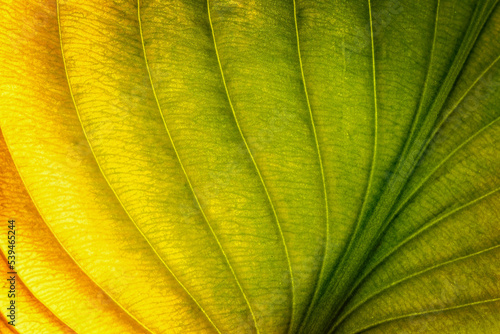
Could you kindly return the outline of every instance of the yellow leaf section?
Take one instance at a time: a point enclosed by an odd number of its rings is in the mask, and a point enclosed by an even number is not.
[[[2,315],[0,315],[0,333],[3,334],[19,334],[19,332],[11,326],[9,325],[7,325],[7,319]]]
[[[89,327],[74,329],[80,333],[138,333],[142,332],[161,333],[198,333],[213,332],[214,328],[200,308],[193,303],[187,292],[153,250],[126,213],[103,177],[88,145],[75,112],[67,84],[61,55],[55,2],[32,1],[13,3],[3,6],[0,25],[5,33],[0,36],[4,51],[0,57],[0,85],[2,89],[0,119],[0,125],[14,161],[28,191],[41,216],[62,246],[88,277],[114,301],[117,314],[121,314],[120,319],[108,318],[100,314],[96,305],[94,316],[114,327],[111,331]],[[48,279],[36,271],[32,276],[41,282]],[[56,247],[56,242],[45,242],[43,248]],[[88,298],[94,298],[92,290],[87,290]],[[60,300],[50,299],[50,303],[59,304]],[[55,266],[59,263],[48,261],[48,266]],[[81,317],[77,309],[71,316]],[[131,318],[135,320],[136,325],[130,324]]]
[[[27,309],[24,300],[18,302],[21,319],[16,327],[23,333],[46,333],[40,329],[45,327],[49,333],[58,333],[56,324],[62,322],[82,333],[143,333],[147,332],[125,313],[84,273],[65,251],[58,242],[38,213],[29,196],[10,156],[4,140],[0,133],[0,220],[3,224],[0,230],[0,244],[3,255],[8,254],[7,231],[7,220],[15,219],[16,242],[15,247],[16,272],[29,287],[31,299],[41,300],[31,309]],[[44,307],[46,306],[55,313],[47,321],[47,316],[42,317],[33,312],[40,308],[45,309],[45,313],[51,313]],[[6,290],[0,290],[0,298],[6,298]],[[45,324],[34,330],[29,324],[37,325],[38,323]],[[2,311],[6,304],[2,301]]]
[[[10,289],[11,282],[8,281],[11,275],[6,273],[12,271],[8,269],[7,262],[3,252],[0,257],[0,269],[7,279],[1,280],[0,306],[2,311],[2,318],[9,316],[6,320],[9,324],[2,323],[6,328],[0,327],[0,333],[25,333],[48,334],[69,334],[75,332],[43,305],[26,287],[18,275],[13,275],[15,278],[15,298],[10,298],[7,293]],[[16,318],[11,318],[9,307],[15,308],[15,312],[12,316]],[[10,303],[14,300],[14,304]]]
[[[184,40],[184,33],[192,30],[182,24],[192,20],[184,15],[186,7],[178,3],[170,9],[152,10],[154,20],[145,12],[139,12],[138,2],[60,1],[59,18],[63,53],[69,82],[79,116],[90,145],[103,174],[125,209],[155,251],[190,294],[192,305],[196,304],[222,333],[240,333],[264,331],[275,332],[288,316],[289,277],[282,246],[264,195],[247,157],[238,145],[239,135],[230,138],[231,150],[226,148],[227,128],[224,124],[235,121],[220,106],[212,87],[220,87],[220,78],[208,75],[212,80],[199,79],[205,70],[169,66],[165,72],[149,77],[149,64],[155,65],[156,53],[144,56],[143,50],[152,50],[148,32],[157,25],[168,41],[165,48]],[[174,13],[179,22],[173,35],[160,24],[172,21],[163,17],[165,12]],[[186,64],[190,63],[179,45],[177,55],[160,55],[161,59],[174,58]],[[196,92],[200,84],[204,92],[191,104],[192,94],[183,94],[184,87]],[[177,82],[171,86],[159,85],[154,78],[166,78]],[[195,46],[202,42],[211,47],[211,38],[198,43],[199,33],[193,33]],[[160,102],[164,95],[177,102],[167,105]],[[231,176],[231,166],[240,171],[241,178]],[[218,177],[222,165],[228,172],[222,179]],[[197,63],[206,60],[200,54]],[[222,95],[222,105],[226,104],[226,96]],[[146,34],[141,40],[141,26]],[[163,123],[161,111],[167,116]],[[217,65],[214,57],[212,65]]]

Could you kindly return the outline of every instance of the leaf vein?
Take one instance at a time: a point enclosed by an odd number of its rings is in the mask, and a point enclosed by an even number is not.
[[[313,114],[309,97],[304,71],[301,53],[299,32],[297,18],[297,9],[296,0],[293,0],[294,12],[294,21],[297,45],[297,49],[302,81],[309,114],[311,122],[317,152],[321,175],[323,188],[323,193],[325,204],[325,222],[326,226],[325,237],[325,244],[323,249],[321,269],[317,280],[312,299],[309,304],[306,314],[306,318],[311,311],[319,292],[320,285],[322,282],[325,271],[327,251],[330,241],[329,210],[329,206],[323,161]],[[289,332],[292,330],[293,320],[293,312],[292,315],[292,319],[290,323]]]
[[[101,174],[126,214],[139,232],[160,260],[165,266],[169,272],[173,273],[168,266],[164,262],[159,255],[156,250],[151,244],[149,240],[133,219],[127,210],[114,189],[111,185],[102,168],[99,162],[92,146],[88,138],[85,128],[81,119],[80,114],[73,92],[70,78],[68,73],[66,59],[64,54],[60,16],[60,7],[59,0],[56,0],[56,13],[58,24],[58,28],[61,52],[63,63],[69,91],[74,107],[84,135],[94,159],[99,169]],[[97,282],[88,275],[87,275],[107,295],[127,314],[150,333],[154,333],[149,328],[133,315],[124,307],[101,287]],[[76,261],[62,244],[61,245],[78,266],[86,273],[86,272]],[[48,224],[47,225],[52,232],[54,236],[58,239]]]
[[[409,242],[446,219],[462,210],[467,208],[494,194],[500,190],[500,187],[499,187],[452,210],[443,214],[416,230],[396,245],[388,252],[380,257],[374,264],[370,266],[356,282],[351,290],[349,295],[356,291],[359,287],[370,275],[373,272],[393,254],[399,249]],[[338,319],[332,328],[338,327],[343,320],[353,311],[349,309]]]
[[[18,269],[16,275],[16,280],[20,282],[31,296],[35,299],[41,304],[56,318],[63,324],[69,328],[74,332],[77,333],[71,326],[58,315],[55,311],[39,298],[25,282],[22,277],[23,276]],[[7,256],[2,249],[1,251],[0,249],[0,256],[7,264]]]
[[[381,325],[387,323],[407,318],[428,314],[437,313],[459,309],[483,304],[499,302],[500,298],[495,298],[491,299],[483,300],[464,304],[456,305],[452,307],[437,309],[428,310],[424,311],[407,314],[396,317],[385,319],[360,329],[351,333],[356,334],[360,334],[368,330]]]
[[[390,224],[396,216],[416,194],[446,162],[454,156],[458,152],[480,135],[500,120],[500,116],[487,124],[477,131],[458,146],[437,164],[415,187],[411,193],[402,200],[400,205],[393,212],[389,218],[388,221]]]
[[[336,323],[333,328],[337,327],[351,315],[354,311],[358,309],[369,301],[376,297],[382,293],[394,287],[412,279],[419,276],[431,271],[459,261],[474,257],[494,250],[500,248],[500,245],[496,245],[464,256],[459,257],[440,263],[434,265],[417,272],[401,278],[379,289],[363,299],[347,311]]]
[[[233,276],[238,287],[241,292],[254,320],[257,329],[257,324],[253,310],[237,276],[221,243],[207,217],[203,209],[189,177],[186,171],[170,132],[159,101],[153,81],[147,57],[142,28],[142,24],[140,10],[140,0],[137,0],[138,8],[138,17],[139,29],[142,47],[142,52],[144,56],[145,65],[147,70],[149,80],[156,104],[166,131],[180,166],[182,170],[198,208],[199,209],[213,236]],[[216,330],[221,333],[213,321],[201,305],[180,281],[179,282],[204,314]]]
[[[222,80],[228,101],[230,107],[237,127],[243,142],[254,166],[257,173],[262,184],[275,219],[283,245],[287,261],[291,284],[292,301],[291,310],[293,317],[293,311],[295,300],[295,286],[293,273],[289,254],[284,235],[278,215],[265,182],[263,178],[260,170],[244,135],[238,120],[229,92],[221,62],[216,40],[215,33],[211,16],[210,4],[210,0],[207,0],[207,6],[208,18],[214,44],[214,48],[220,71]],[[256,319],[254,317],[255,322],[256,324]]]

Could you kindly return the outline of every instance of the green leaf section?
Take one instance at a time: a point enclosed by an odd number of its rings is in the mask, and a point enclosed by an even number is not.
[[[465,332],[490,333],[500,329],[499,205],[500,59],[500,10],[497,0],[368,1],[215,1],[65,1],[49,4],[30,2],[12,5],[1,24],[16,26],[12,35],[2,35],[2,88],[0,122],[9,150],[17,169],[38,212],[35,218],[67,254],[68,267],[86,288],[74,288],[75,300],[83,300],[83,291],[98,291],[111,301],[104,309],[123,332],[316,333],[456,333]],[[36,296],[61,321],[84,332],[95,332],[65,307],[56,307],[52,291]],[[34,9],[49,19],[31,19],[30,29],[22,29],[22,13]],[[26,280],[31,291],[43,291],[37,280]],[[35,259],[36,249],[25,251]],[[45,268],[34,260],[32,268]]]

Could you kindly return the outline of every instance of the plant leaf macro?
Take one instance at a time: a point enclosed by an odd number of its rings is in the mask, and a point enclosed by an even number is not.
[[[135,0],[22,0],[1,2],[0,67],[0,243],[3,284],[0,293],[0,334],[240,333],[327,334],[500,333],[500,37],[500,6],[497,0]]]

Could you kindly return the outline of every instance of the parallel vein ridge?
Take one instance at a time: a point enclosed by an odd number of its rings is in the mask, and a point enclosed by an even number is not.
[[[70,79],[68,73],[66,59],[64,53],[62,38],[62,33],[60,19],[60,11],[59,0],[56,0],[57,11],[57,15],[61,53],[68,85],[69,90],[74,107],[82,128],[82,130],[86,139],[95,161],[104,179],[125,212],[138,231],[158,258],[167,269],[186,292],[189,296],[190,295],[183,284],[178,279],[171,269],[164,261],[156,249],[137,224],[125,207],[115,190],[111,185],[100,164],[94,151],[93,147],[90,142],[86,131],[81,119],[79,110],[73,93]],[[98,283],[94,281],[116,304],[120,306],[123,311],[131,317],[147,331],[153,333],[149,328],[133,315],[122,305],[114,298],[105,291]],[[72,255],[64,248],[70,256]],[[78,264],[76,260],[73,261]]]
[[[239,132],[246,148],[262,184],[275,218],[282,242],[287,260],[291,282],[292,302],[291,309],[292,319],[295,307],[295,286],[293,273],[289,253],[279,219],[275,208],[266,185],[259,168],[243,133],[234,109],[227,85],[221,62],[218,50],[211,14],[210,0],[207,0],[207,5],[208,17],[214,43],[214,47],[222,78],[223,83],[228,100],[231,109]]]
[[[190,178],[189,178],[182,162],[172,137],[162,110],[152,78],[145,47],[142,26],[140,10],[140,0],[138,0],[138,18],[140,35],[145,64],[155,101],[159,111],[168,136],[173,148],[180,166],[186,179],[192,194],[201,213],[219,247],[230,270],[239,288],[252,315],[257,332],[259,332],[255,316],[249,301],[233,268],[219,240],[202,207],[198,197],[192,185]],[[213,321],[195,298],[190,294],[191,297],[206,316],[217,331],[220,332]]]
[[[294,14],[294,21],[297,45],[298,58],[303,86],[312,128],[319,162],[323,187],[323,193],[325,205],[325,244],[323,250],[321,267],[311,301],[310,302],[306,312],[306,317],[308,316],[317,298],[317,295],[320,290],[320,286],[323,282],[323,278],[325,274],[327,251],[329,249],[330,239],[329,212],[329,206],[326,182],[322,156],[315,123],[310,101],[305,77],[301,52],[299,31],[297,19],[297,7],[296,0],[293,0]],[[292,320],[289,329],[289,333],[293,328],[293,322]]]

